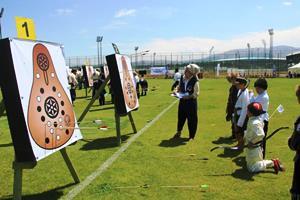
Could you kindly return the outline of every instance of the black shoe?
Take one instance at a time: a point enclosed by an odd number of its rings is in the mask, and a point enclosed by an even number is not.
[[[233,140],[237,139],[236,138],[235,136],[229,136],[228,139]]]
[[[176,133],[173,137],[173,139],[180,138],[181,134],[180,132],[176,132]]]

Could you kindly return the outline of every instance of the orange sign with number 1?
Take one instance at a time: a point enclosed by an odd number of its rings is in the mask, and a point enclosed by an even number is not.
[[[35,28],[33,19],[21,17],[16,17],[16,21],[17,35],[18,38],[32,40],[36,40]]]

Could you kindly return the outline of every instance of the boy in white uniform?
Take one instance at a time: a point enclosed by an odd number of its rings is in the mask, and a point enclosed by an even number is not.
[[[247,107],[249,103],[250,99],[249,98],[249,92],[247,88],[247,84],[248,82],[245,78],[241,77],[237,77],[236,80],[237,87],[239,90],[237,96],[237,100],[234,107],[234,114],[235,132],[236,138],[238,142],[237,146],[242,148],[243,142],[243,136],[247,126]]]
[[[174,82],[171,88],[171,91],[175,91],[174,90],[178,85],[181,78],[181,75],[177,67],[175,70],[174,79],[173,77],[174,81]]]
[[[258,95],[251,98],[250,102],[257,102],[261,104],[262,106],[263,112],[260,116],[261,119],[264,125],[263,128],[265,135],[266,138],[266,135],[267,136],[269,120],[268,110],[269,104],[269,97],[267,91],[268,85],[266,79],[262,78],[260,78],[256,80],[254,84],[255,89]],[[262,143],[263,157],[264,159],[265,157],[266,147],[265,137],[264,139]]]
[[[248,171],[254,173],[262,171],[264,171],[268,168],[274,168],[275,173],[278,174],[279,171],[284,171],[284,167],[280,163],[279,159],[265,160],[263,158],[261,145],[260,145],[265,135],[263,129],[263,124],[259,116],[260,115],[261,115],[263,111],[262,106],[260,103],[255,102],[251,103],[247,106],[247,114],[249,118],[247,125],[247,130],[244,136],[244,144]]]

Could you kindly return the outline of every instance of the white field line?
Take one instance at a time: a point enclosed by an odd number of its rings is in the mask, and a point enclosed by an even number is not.
[[[160,113],[150,122],[128,140],[129,141],[122,146],[121,146],[119,150],[117,151],[101,165],[91,174],[83,181],[81,182],[75,187],[66,195],[61,198],[61,199],[65,199],[70,200],[74,198],[75,197],[93,181],[106,170],[109,166],[113,164],[113,163],[133,142],[149,128],[157,121],[159,120],[161,116],[165,114],[178,100],[176,100],[173,102],[166,108]]]

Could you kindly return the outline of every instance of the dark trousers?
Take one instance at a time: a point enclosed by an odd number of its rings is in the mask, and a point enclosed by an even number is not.
[[[187,118],[188,124],[189,134],[189,138],[194,138],[197,130],[198,119],[197,112],[197,99],[193,99],[185,100],[181,99],[179,103],[178,112],[178,116],[177,131],[182,131],[184,125]]]
[[[75,89],[70,89],[70,92],[72,103],[75,101],[76,97],[76,93]]]
[[[178,85],[179,83],[179,81],[175,81],[172,86],[171,89],[172,92]]]
[[[93,98],[95,96],[96,92],[100,86],[98,81],[94,81],[93,83],[92,96]]]
[[[265,140],[267,136],[268,128],[268,121],[265,121],[264,119],[264,125],[263,129],[265,134],[265,136],[262,142],[261,147],[262,147],[263,159],[265,158],[266,150],[266,140]]]
[[[231,126],[232,138],[236,139],[235,130],[235,125],[234,118],[232,118],[231,121]]]
[[[146,96],[147,94],[147,89],[142,88],[141,96]]]
[[[300,178],[299,180],[300,174],[300,159],[298,154],[296,160],[295,158],[294,169],[293,180],[292,185],[292,189],[291,187],[290,191],[292,195],[292,199],[294,199],[300,200]],[[293,197],[294,195],[294,198]]]
[[[111,103],[114,104],[114,99],[115,101],[114,97],[115,98],[113,93],[111,93]]]
[[[291,200],[300,200],[300,194],[291,194]]]
[[[99,99],[99,105],[105,105],[105,94],[100,94]]]
[[[235,134],[236,137],[239,136],[243,137],[244,136],[244,132],[247,128],[248,117],[246,116],[243,126],[243,128],[242,126],[240,130],[239,128],[237,133],[236,131]],[[240,115],[234,114],[234,122],[235,120],[234,124],[234,128],[236,126],[239,119]]]

